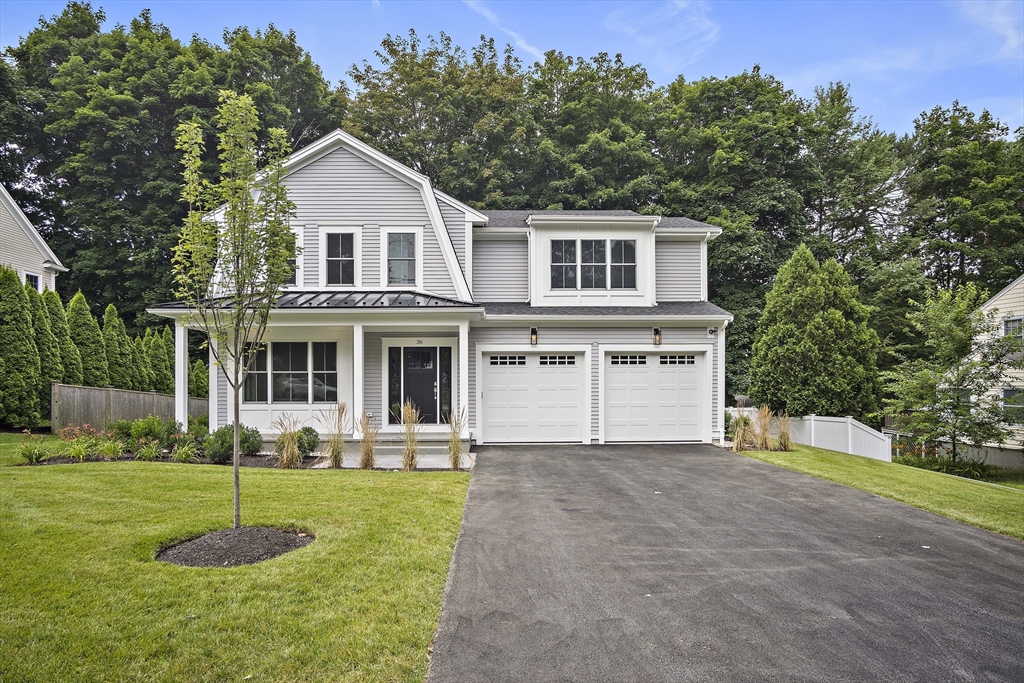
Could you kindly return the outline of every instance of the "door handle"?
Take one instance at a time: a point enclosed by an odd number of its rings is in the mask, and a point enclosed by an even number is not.
[[[436,380],[434,383],[434,400],[437,400],[438,396],[438,383]]]

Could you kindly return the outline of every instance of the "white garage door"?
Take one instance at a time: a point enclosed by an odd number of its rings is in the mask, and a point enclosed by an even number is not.
[[[583,409],[584,353],[544,354],[486,354],[482,356],[483,376],[484,439],[488,442],[577,442],[582,441]]]
[[[704,354],[656,353],[610,353],[605,355],[605,410],[605,441],[699,441],[704,438],[705,404],[707,398],[704,386]]]

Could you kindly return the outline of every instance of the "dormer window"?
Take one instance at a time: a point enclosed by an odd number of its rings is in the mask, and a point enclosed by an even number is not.
[[[636,240],[601,239],[561,240],[551,240],[551,290],[575,289],[590,290],[636,290]]]

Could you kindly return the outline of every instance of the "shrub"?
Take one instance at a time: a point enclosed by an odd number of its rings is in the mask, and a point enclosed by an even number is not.
[[[208,458],[214,463],[221,464],[231,462],[233,454],[233,425],[225,425],[210,433],[203,443]],[[258,454],[262,449],[262,436],[258,429],[240,425],[240,454],[249,456]]]
[[[108,425],[107,430],[111,437],[126,442],[132,442],[132,431],[133,421],[123,419],[112,422]]]
[[[363,412],[360,419],[360,430],[362,433],[362,438],[360,446],[360,458],[359,467],[362,469],[373,469],[375,466],[375,448],[380,429],[380,425],[367,413]]]
[[[123,455],[125,451],[124,443],[120,440],[108,438],[100,442],[97,447],[98,453],[106,459],[115,459]]]
[[[3,403],[0,407],[0,422],[9,426],[36,427],[40,418],[39,403],[40,381],[40,357],[35,341],[31,308],[27,294],[16,272],[9,268],[0,266],[0,358],[3,362],[4,372],[0,373],[0,394],[3,398]]]
[[[298,432],[298,447],[302,455],[307,455],[315,451],[318,447],[320,443],[320,435],[312,426],[303,426]]]
[[[207,366],[202,359],[197,359],[190,369],[188,378],[189,386],[189,395],[194,397],[207,398],[209,395],[209,374]]]
[[[40,462],[46,457],[47,453],[42,444],[44,437],[43,435],[32,435],[29,430],[23,430],[24,438],[19,445],[18,454],[26,460],[30,464],[35,464]]]
[[[897,455],[892,458],[893,463],[934,471],[977,480],[983,480],[991,476],[996,469],[995,467],[982,461],[970,460],[953,460],[949,458],[911,454],[907,455]]]
[[[78,349],[72,340],[64,307],[58,294],[54,290],[45,289],[42,295],[42,300],[49,314],[51,330],[57,341],[64,373],[61,381],[66,384],[78,385],[82,383],[82,360]]]
[[[403,471],[412,471],[416,469],[418,462],[418,433],[420,410],[408,399],[402,408],[404,442],[403,446],[402,465]]]
[[[756,416],[756,427],[752,435],[754,443],[756,449],[762,451],[770,451],[775,450],[771,434],[772,410],[766,405],[762,405],[758,410]]]
[[[740,415],[734,420],[733,429],[733,452],[740,452],[744,450],[749,446],[751,439],[751,432],[752,428],[750,419],[744,415]]]
[[[131,441],[136,442],[141,440],[156,441],[164,448],[172,448],[181,433],[181,424],[174,420],[165,421],[158,417],[151,415],[133,422],[131,428]]]
[[[51,331],[49,314],[38,291],[27,283],[25,289],[30,307],[30,313],[32,317],[34,338],[40,361],[40,373],[38,389],[40,412],[43,418],[49,418],[51,410],[51,383],[63,381],[64,371],[57,339]]]
[[[69,443],[65,451],[66,455],[80,463],[92,452],[94,437],[84,436],[75,439]]]
[[[98,435],[97,430],[87,423],[82,425],[77,425],[72,423],[57,431],[59,437],[65,441],[73,441],[83,437],[89,437]]]
[[[275,445],[275,452],[278,457],[278,467],[290,469],[299,468],[302,460],[302,455],[300,447],[301,435],[298,418],[288,413],[284,413],[270,424],[272,429],[279,432]]]
[[[733,418],[731,412],[725,410],[724,415],[724,431],[727,436],[731,436],[732,434]]]
[[[342,468],[344,459],[344,435],[347,407],[344,402],[338,402],[332,409],[321,411],[321,420],[329,430],[326,459],[331,468]]]
[[[468,417],[465,408],[458,416],[453,412],[450,414],[448,423],[449,431],[448,451],[449,461],[449,465],[452,470],[457,470],[461,469],[462,452],[463,451],[462,440],[462,433],[468,421]]]
[[[138,448],[135,451],[135,459],[143,461],[154,461],[160,458],[161,452],[158,442],[154,440],[147,441],[141,441]]]
[[[70,337],[79,352],[82,366],[82,381],[85,386],[103,387],[109,384],[109,377],[103,337],[96,319],[91,313],[83,294],[79,290],[68,303],[66,314]]]
[[[792,442],[791,435],[792,421],[787,412],[784,412],[777,417],[778,433],[777,445],[779,450],[787,452],[792,451]]]

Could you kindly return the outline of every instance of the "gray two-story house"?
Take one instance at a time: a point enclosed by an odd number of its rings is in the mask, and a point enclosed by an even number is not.
[[[445,433],[450,414],[469,416],[465,437],[477,443],[546,442],[720,441],[723,437],[725,328],[733,316],[707,301],[707,245],[722,229],[685,218],[648,216],[629,211],[478,211],[434,189],[428,179],[343,132],[335,131],[288,158],[286,186],[297,209],[292,225],[301,247],[294,282],[278,300],[267,329],[266,343],[247,378],[239,408],[242,422],[272,436],[271,422],[285,411],[315,426],[324,407],[340,399],[352,415],[371,414],[386,433],[401,431],[400,404],[410,400],[419,408],[424,438]],[[225,380],[211,362],[211,429],[229,423],[233,408]],[[172,304],[150,310],[178,320],[176,387],[187,387],[187,350],[183,308]],[[179,389],[177,418],[186,419],[187,399]]]

